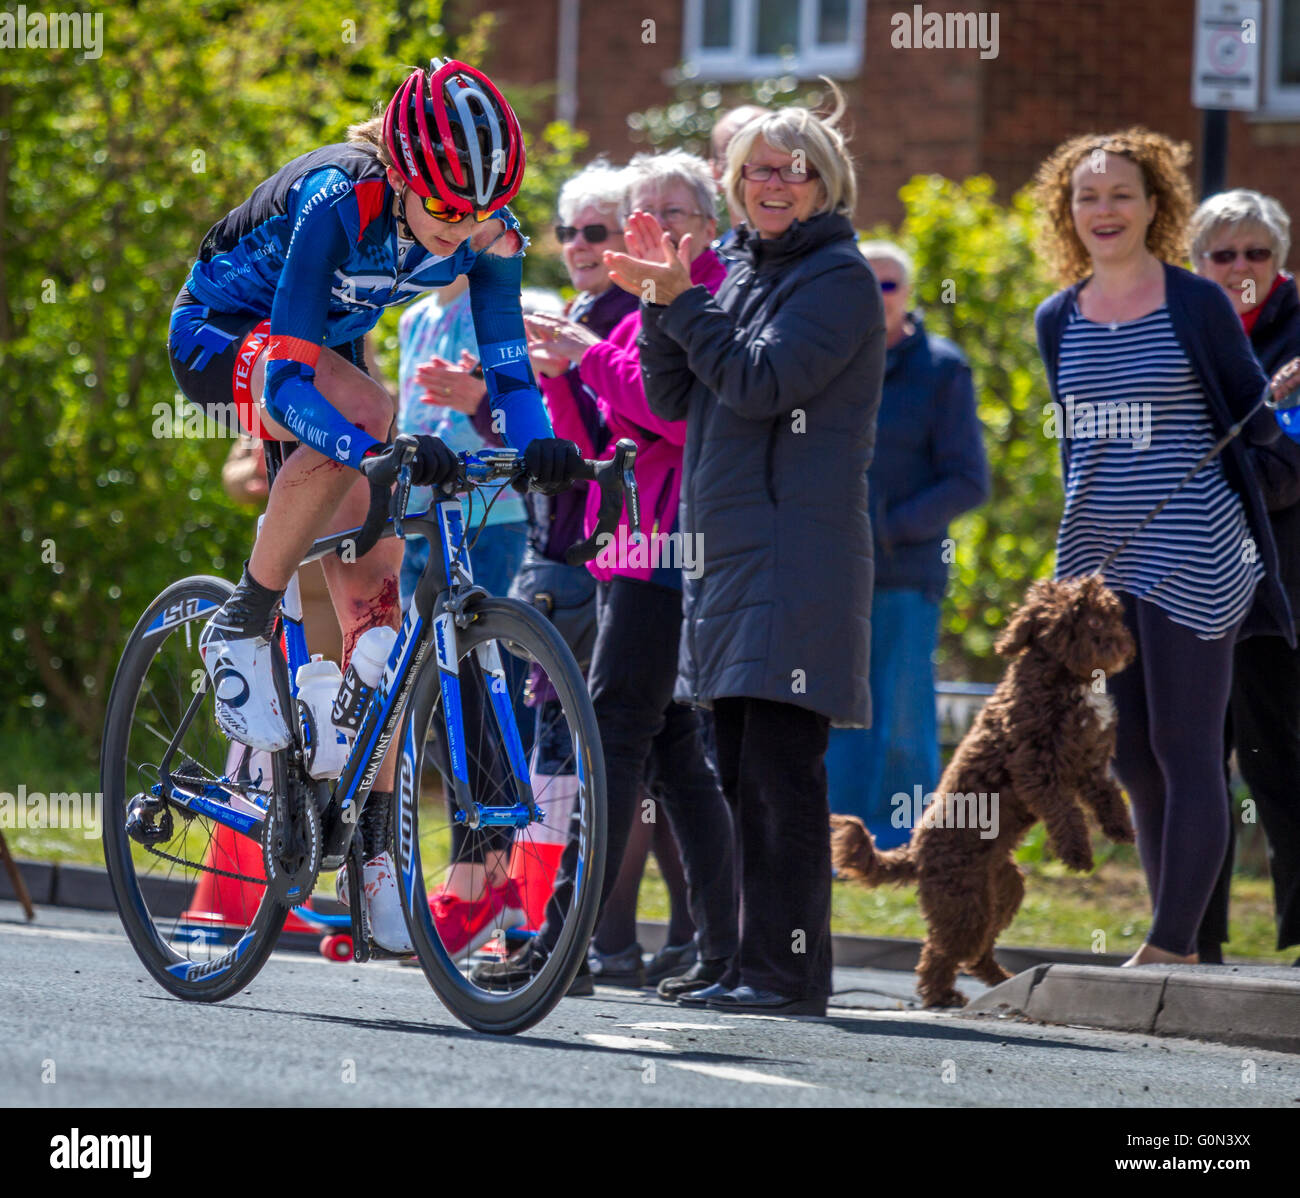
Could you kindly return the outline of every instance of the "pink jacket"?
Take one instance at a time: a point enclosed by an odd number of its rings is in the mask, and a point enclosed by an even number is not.
[[[641,510],[641,530],[648,538],[676,530],[686,421],[666,421],[655,415],[648,406],[642,382],[637,338],[642,324],[639,308],[621,320],[606,339],[584,351],[579,367],[582,379],[595,393],[597,405],[610,434],[608,444],[595,446],[570,388],[561,378],[541,378],[541,389],[546,399],[556,436],[574,440],[585,458],[608,458],[613,441],[626,436],[637,444],[635,471]],[[656,565],[670,565],[650,557],[650,545],[628,551],[628,521],[625,507],[614,543],[587,565],[597,580],[619,575],[648,582]],[[715,294],[728,273],[720,258],[710,248],[692,262],[691,281]],[[596,524],[600,490],[592,485],[588,493],[583,536],[589,536]]]

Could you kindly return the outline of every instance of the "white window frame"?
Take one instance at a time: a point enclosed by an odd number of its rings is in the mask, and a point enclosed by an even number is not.
[[[848,37],[846,43],[825,45],[815,43],[818,0],[788,0],[799,5],[799,46],[794,56],[760,55],[753,52],[757,21],[757,0],[732,0],[731,45],[724,50],[702,48],[704,0],[685,0],[683,60],[694,77],[720,81],[752,79],[791,74],[806,78],[821,74],[843,77],[853,77],[860,72],[865,50],[866,0],[848,0]]]
[[[1266,0],[1264,11],[1264,28],[1261,32],[1262,69],[1261,73],[1260,106],[1255,112],[1245,114],[1249,121],[1300,121],[1300,84],[1282,85],[1279,79],[1281,50],[1281,0]],[[1299,4],[1300,0],[1291,0]]]

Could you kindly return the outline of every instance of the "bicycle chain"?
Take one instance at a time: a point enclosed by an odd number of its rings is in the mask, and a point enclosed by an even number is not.
[[[191,868],[211,873],[234,880],[266,886],[266,878],[256,878],[220,869],[216,867],[192,862],[179,857],[174,856],[152,846],[144,844],[146,851],[165,860]]]

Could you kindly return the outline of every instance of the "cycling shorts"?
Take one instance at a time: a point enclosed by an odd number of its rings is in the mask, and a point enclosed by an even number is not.
[[[183,286],[172,309],[168,345],[172,375],[183,394],[212,420],[225,420],[233,408],[243,429],[265,440],[277,440],[260,422],[260,396],[253,396],[250,383],[258,359],[266,350],[270,337],[270,319],[256,315],[218,312],[201,303]],[[330,348],[365,373],[364,337]]]

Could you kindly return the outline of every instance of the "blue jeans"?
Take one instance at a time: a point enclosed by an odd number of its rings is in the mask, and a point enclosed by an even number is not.
[[[933,656],[936,647],[940,604],[916,589],[876,589],[873,598],[870,679],[873,716],[872,729],[831,729],[827,759],[830,807],[833,812],[859,816],[882,848],[894,847],[910,840],[911,826],[896,827],[891,819],[896,809],[910,813],[914,787],[921,785],[923,795],[933,790],[940,777]],[[908,795],[908,806],[900,808],[890,802],[896,792]]]
[[[505,597],[522,560],[527,544],[527,523],[522,521],[485,526],[469,554],[475,583],[482,586],[493,596]],[[429,542],[419,536],[407,538],[399,582],[400,603],[405,608],[429,557]]]

